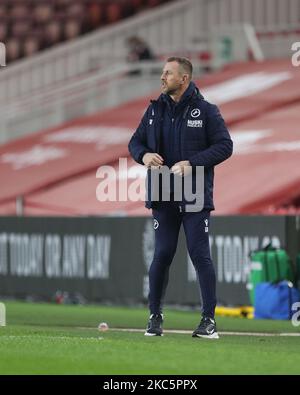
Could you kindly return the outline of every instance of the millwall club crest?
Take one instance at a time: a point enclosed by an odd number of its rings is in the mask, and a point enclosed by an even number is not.
[[[192,118],[196,118],[200,116],[201,112],[200,109],[196,108],[191,111],[191,116]]]

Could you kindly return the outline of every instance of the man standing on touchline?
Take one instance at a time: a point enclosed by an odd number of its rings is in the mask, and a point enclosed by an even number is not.
[[[157,100],[152,100],[129,144],[129,151],[135,161],[148,167],[148,171],[166,165],[174,176],[183,176],[192,172],[193,181],[197,182],[195,169],[198,165],[204,167],[204,203],[201,211],[189,212],[184,200],[178,201],[174,199],[174,189],[170,188],[170,201],[152,201],[149,192],[146,207],[151,208],[154,221],[155,237],[155,250],[153,260],[149,272],[149,302],[150,316],[145,336],[162,336],[163,315],[162,310],[164,297],[168,282],[169,269],[176,251],[180,227],[183,223],[186,238],[188,251],[196,271],[202,297],[202,320],[191,336],[215,339],[219,338],[214,317],[216,304],[216,276],[210,254],[208,229],[209,227],[210,211],[214,210],[213,193],[214,166],[224,161],[232,155],[233,144],[226,126],[217,106],[205,101],[192,79],[193,66],[188,59],[179,57],[170,57],[164,65],[161,77],[161,89],[162,93]]]

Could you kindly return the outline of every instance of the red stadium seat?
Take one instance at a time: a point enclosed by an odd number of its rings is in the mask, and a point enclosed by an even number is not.
[[[11,7],[10,14],[11,19],[15,20],[22,19],[28,16],[30,8],[24,4],[17,4]]]
[[[31,29],[31,24],[30,20],[27,19],[29,18],[24,18],[19,20],[13,24],[11,29],[12,35],[16,37],[20,37],[20,38],[25,35],[28,34]]]
[[[41,2],[34,7],[33,12],[34,18],[37,23],[46,23],[52,19],[53,19],[53,9],[51,5],[50,5],[46,2]]]
[[[2,19],[0,16],[0,42],[4,42],[5,41],[8,34],[8,26],[5,19]]]
[[[21,49],[21,43],[19,39],[15,37],[10,37],[6,42],[6,54],[7,62],[12,62],[20,58],[22,54]]]
[[[22,39],[29,36],[35,35],[36,29],[39,29],[41,41],[39,45],[39,49],[45,49],[63,40],[72,39],[80,35],[106,25],[108,23],[115,23],[144,9],[150,6],[154,6],[164,2],[164,0],[0,0],[0,41],[7,40],[10,36]],[[30,47],[28,51],[23,51],[25,56],[35,51],[36,46],[33,40],[29,40],[30,44],[25,44]],[[12,53],[11,61],[16,58]],[[18,50],[18,58],[22,55]],[[17,47],[14,43],[11,47]]]
[[[5,5],[0,5],[0,18],[6,18],[7,16],[7,9]]]
[[[82,23],[80,18],[71,18],[66,20],[63,27],[64,37],[67,40],[73,39],[79,36],[81,32]]]
[[[39,36],[36,35],[36,34],[33,34],[26,36],[23,42],[23,54],[26,56],[31,56],[38,52],[40,47],[40,43]]]
[[[107,5],[106,12],[106,16],[108,24],[109,23],[114,23],[118,21],[122,18],[122,10],[120,4],[112,2],[111,3]]]
[[[69,5],[66,9],[66,12],[69,17],[81,17],[84,15],[85,11],[85,7],[83,3],[81,2],[73,2],[73,3]]]

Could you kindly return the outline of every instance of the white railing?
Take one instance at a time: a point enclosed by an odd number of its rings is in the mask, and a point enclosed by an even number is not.
[[[289,26],[300,26],[300,0],[178,0],[128,19],[114,26],[107,27],[82,37],[69,43],[63,43],[43,53],[38,54],[30,59],[20,61],[0,71],[0,86],[1,90],[0,103],[25,95],[29,95],[39,89],[45,89],[53,84],[60,84],[71,78],[78,78],[96,67],[108,68],[112,62],[125,60],[127,52],[125,42],[126,36],[137,35],[147,40],[156,53],[161,54],[167,49],[171,52],[185,49],[197,38],[204,38],[218,26],[229,26],[235,24],[247,23],[253,26],[256,31],[285,28]]]
[[[244,23],[250,23],[256,30],[260,31],[265,28],[270,29],[278,29],[278,28],[300,24],[300,0],[200,0],[195,2],[195,8],[194,13],[201,26],[201,31],[208,31],[219,25],[228,25]]]
[[[24,97],[2,106],[0,110],[0,144],[8,140],[29,132],[34,132],[52,126],[58,125],[69,120],[104,109],[116,106],[129,100],[143,96],[160,89],[160,78],[163,62],[141,62],[136,64],[115,64],[105,71],[100,70],[82,79],[67,82],[61,86],[53,86],[45,92],[38,92],[30,97]],[[195,61],[194,66],[196,79],[201,74],[201,64]]]
[[[270,31],[264,29],[264,30],[257,32],[260,46],[264,54],[265,58],[269,59],[282,58],[291,58],[292,54],[292,50],[291,50],[293,43],[300,41],[300,33],[299,35],[300,27],[298,26],[287,26],[286,28]]]
[[[37,90],[44,89],[54,84],[59,84],[71,78],[78,78],[98,67],[106,68],[111,67],[111,63],[120,60],[124,62],[127,54],[125,43],[126,38],[133,35],[137,35],[144,38],[154,48],[156,53],[162,53],[166,47],[171,51],[185,48],[195,27],[190,24],[192,9],[189,5],[195,0],[182,0],[143,13],[111,27],[104,28],[68,43],[64,43],[37,55],[27,60],[20,61],[0,71],[0,84],[1,90],[0,103],[31,94]]]

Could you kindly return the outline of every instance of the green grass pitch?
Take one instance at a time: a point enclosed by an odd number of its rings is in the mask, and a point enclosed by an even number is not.
[[[145,328],[149,313],[143,308],[62,305],[18,302],[5,302],[7,315],[7,325],[0,328],[0,374],[95,374],[99,375],[130,374],[165,374],[192,375],[211,374],[300,374],[300,336],[279,336],[280,333],[300,334],[300,327],[295,327],[288,321],[251,320],[243,318],[216,317],[218,329],[221,334],[219,340],[192,338],[191,333],[198,323],[200,318],[199,313],[166,309],[164,329],[190,330],[190,333],[167,333],[162,337],[145,337],[143,332],[121,331],[117,328]],[[238,332],[254,332],[274,334],[274,336],[228,335],[227,331]],[[103,321],[108,323],[110,328],[107,332],[98,332],[97,325]]]

